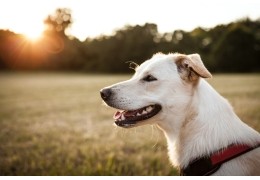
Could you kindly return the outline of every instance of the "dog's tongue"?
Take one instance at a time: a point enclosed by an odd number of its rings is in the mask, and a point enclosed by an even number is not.
[[[119,118],[123,115],[126,117],[135,116],[137,112],[136,110],[132,111],[118,111],[114,114],[113,118],[117,120],[117,119],[121,119]]]
[[[113,118],[116,120],[120,118],[123,112],[118,111],[114,114]]]

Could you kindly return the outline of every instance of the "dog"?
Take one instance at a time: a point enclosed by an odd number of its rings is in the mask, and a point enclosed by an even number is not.
[[[212,78],[211,74],[204,65],[199,54],[192,54],[188,55],[175,53],[167,54],[157,53],[150,59],[135,68],[135,73],[131,79],[103,88],[100,92],[102,98],[107,105],[119,110],[114,115],[115,125],[125,128],[129,128],[149,124],[156,124],[164,133],[167,140],[168,148],[168,154],[172,165],[180,169],[181,175],[260,175],[260,148],[258,148],[260,143],[260,134],[256,131],[241,121],[227,101],[208,84],[205,78]]]

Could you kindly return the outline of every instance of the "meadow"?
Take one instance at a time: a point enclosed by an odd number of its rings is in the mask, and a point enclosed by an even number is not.
[[[103,105],[99,92],[101,88],[119,81],[128,79],[131,75],[97,75],[75,74],[37,73],[0,73],[0,175],[178,175],[178,171],[171,166],[167,154],[167,145],[163,133],[155,126],[149,125],[131,129],[124,129],[114,126],[112,117],[115,110]],[[217,74],[207,81],[219,92],[228,99],[241,119],[256,130],[260,131],[260,74]]]

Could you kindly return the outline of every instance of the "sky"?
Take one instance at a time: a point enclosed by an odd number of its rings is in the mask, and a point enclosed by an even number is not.
[[[0,29],[8,29],[17,33],[20,33],[32,38],[38,38],[45,28],[43,21],[49,14],[53,14],[57,8],[69,8],[72,12],[73,23],[67,33],[83,41],[88,37],[93,38],[103,34],[110,35],[116,30],[128,25],[142,25],[148,22],[157,24],[159,32],[172,32],[177,29],[189,31],[197,27],[211,28],[219,24],[225,24],[245,17],[249,17],[253,20],[260,18],[260,0],[0,0]]]

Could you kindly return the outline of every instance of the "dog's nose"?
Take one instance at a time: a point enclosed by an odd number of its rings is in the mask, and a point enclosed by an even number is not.
[[[100,90],[100,94],[103,100],[105,100],[105,101],[109,99],[112,93],[111,89],[107,88],[102,89]]]

